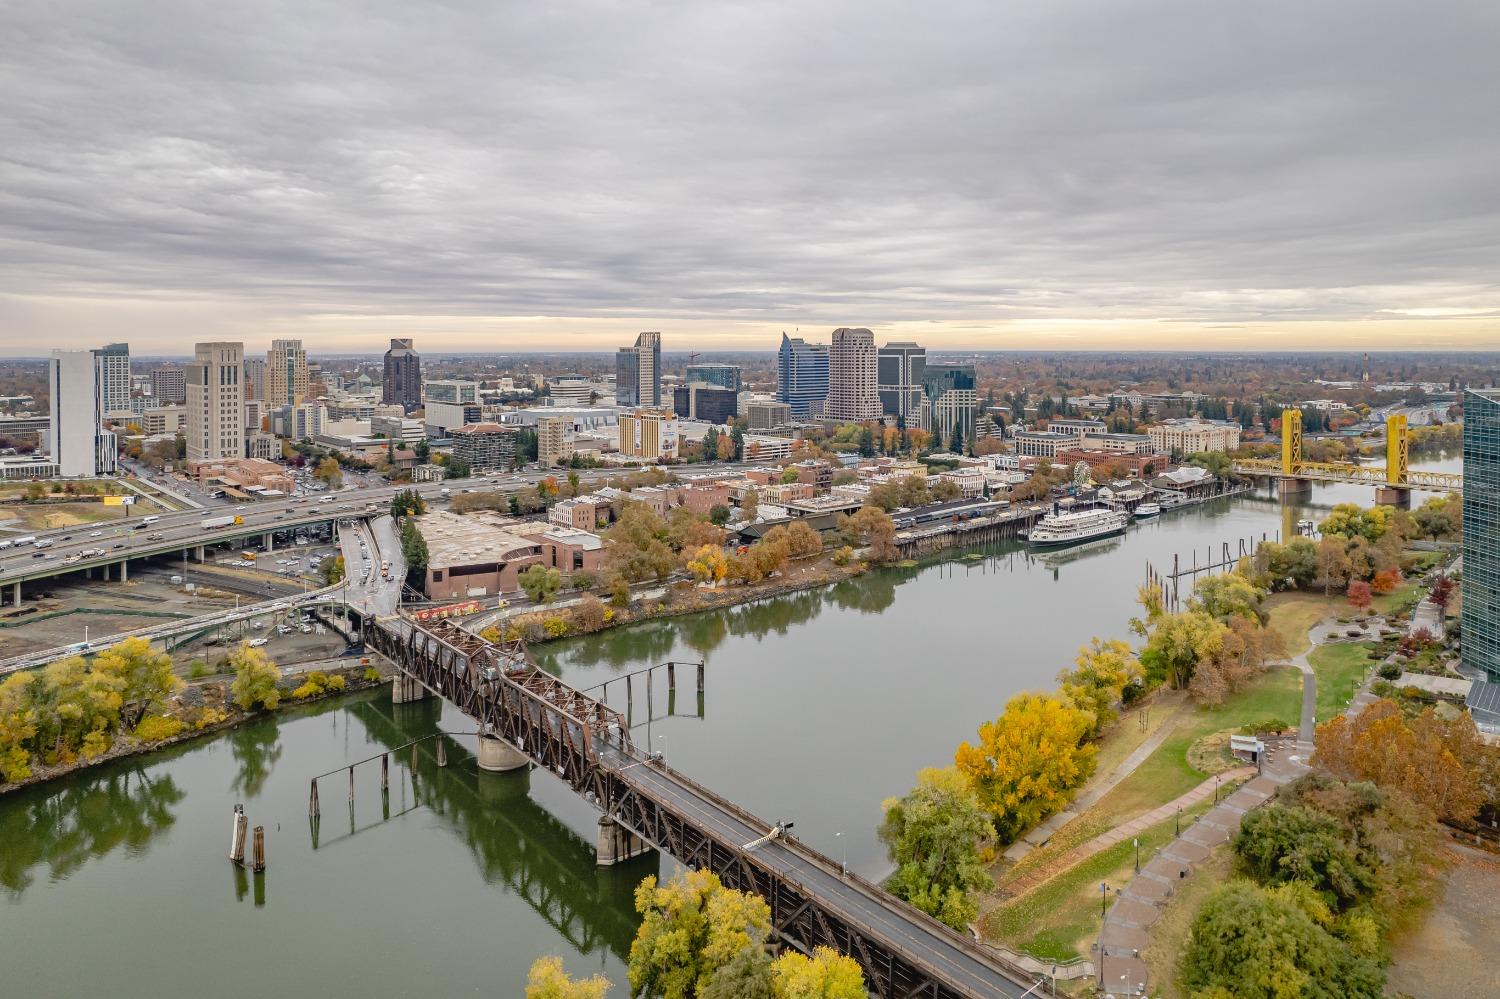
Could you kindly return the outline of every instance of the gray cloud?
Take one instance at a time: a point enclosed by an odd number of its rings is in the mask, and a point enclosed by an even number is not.
[[[1211,322],[1378,319],[1425,307],[1482,312],[1499,307],[1500,11],[1493,3],[1269,2],[1234,6],[1196,2],[599,4],[320,2],[213,4],[168,0],[81,4],[12,0],[0,12],[0,295],[88,304],[104,315],[121,299],[232,303],[237,315],[653,317],[810,325],[1182,318]]]

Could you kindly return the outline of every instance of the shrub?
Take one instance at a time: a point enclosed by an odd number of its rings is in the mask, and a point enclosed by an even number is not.
[[[190,663],[187,675],[189,679],[199,679],[210,675],[210,671],[207,663],[203,660],[195,660]]]
[[[362,679],[366,682],[374,683],[380,681],[381,677],[378,669],[373,666],[367,666],[362,674]]]
[[[1400,667],[1393,663],[1388,663],[1383,665],[1379,668],[1378,675],[1384,679],[1389,680],[1394,680],[1398,679],[1402,671]]]
[[[180,719],[161,715],[152,715],[142,719],[134,731],[135,737],[146,743],[157,743],[176,736],[184,729],[185,725]]]
[[[543,630],[546,638],[551,639],[559,638],[566,635],[569,630],[568,620],[558,616],[548,616],[543,622]]]
[[[227,712],[216,708],[205,708],[198,713],[193,723],[195,728],[200,731],[221,723],[228,718]]]

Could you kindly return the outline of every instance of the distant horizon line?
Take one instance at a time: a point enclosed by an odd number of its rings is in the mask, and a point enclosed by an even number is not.
[[[1193,350],[1139,347],[1127,349],[1083,348],[1055,348],[973,349],[927,346],[928,353],[985,356],[1019,355],[1024,356],[1076,355],[1221,357],[1348,356],[1402,356],[1425,357],[1464,356],[1469,357],[1500,356],[1500,348],[1372,349]],[[586,356],[609,357],[616,353],[616,349],[578,350],[539,349],[535,350],[475,351],[436,349],[424,352],[420,347],[412,347],[418,355],[438,357],[517,357]],[[739,349],[696,351],[663,349],[662,356],[688,357],[695,354],[700,357],[758,355],[777,356],[778,349],[755,350]],[[309,358],[357,358],[382,356],[386,350],[316,352],[304,346]],[[50,354],[0,354],[0,361],[48,361]],[[132,353],[131,358],[174,360],[178,358],[192,358],[192,354]],[[107,346],[101,344],[97,347],[53,348],[64,350],[85,351]],[[235,339],[202,342],[244,343]],[[128,341],[113,340],[128,345]]]

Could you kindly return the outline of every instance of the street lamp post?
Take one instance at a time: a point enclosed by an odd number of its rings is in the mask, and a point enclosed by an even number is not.
[[[1179,805],[1176,810],[1176,818],[1175,835],[1180,837],[1181,806]]]
[[[1219,794],[1220,776],[1216,774],[1215,777],[1215,782],[1214,801],[1216,805],[1219,800]]]
[[[1135,849],[1135,872],[1139,875],[1140,869],[1140,841],[1138,837],[1133,839],[1133,845]]]
[[[847,876],[847,846],[843,838],[844,834],[840,831],[835,833],[836,840],[839,841],[841,849],[841,876]]]

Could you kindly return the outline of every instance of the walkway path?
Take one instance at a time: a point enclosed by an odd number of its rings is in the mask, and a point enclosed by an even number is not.
[[[1222,786],[1257,774],[1254,767],[1241,767],[1211,777],[1172,801],[1146,812],[1075,847],[1003,887],[997,896],[1007,902],[1021,896],[1086,859],[1142,832],[1205,800]]]
[[[1060,830],[1112,790],[1135,770],[1164,743],[1176,727],[1179,708],[1174,708],[1171,714],[1161,723],[1160,727],[1145,740],[1102,781],[1091,782],[1065,809],[1053,815],[1024,835],[1006,850],[1004,856],[1013,863],[1018,861],[1046,843]]]
[[[1101,933],[1102,967],[1098,981],[1109,992],[1132,995],[1149,984],[1147,966],[1139,955],[1149,942],[1149,931],[1177,887],[1216,847],[1230,842],[1245,813],[1267,801],[1277,788],[1307,772],[1306,758],[1310,749],[1300,743],[1282,742],[1269,748],[1262,772],[1207,812],[1183,834],[1144,865],[1138,875],[1118,893],[1106,916]]]

